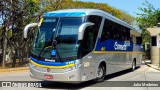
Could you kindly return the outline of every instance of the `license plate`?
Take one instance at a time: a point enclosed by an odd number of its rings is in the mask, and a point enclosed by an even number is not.
[[[44,75],[44,78],[47,79],[53,79],[53,76],[51,75]]]
[[[45,59],[45,61],[55,62],[55,60],[53,59]]]

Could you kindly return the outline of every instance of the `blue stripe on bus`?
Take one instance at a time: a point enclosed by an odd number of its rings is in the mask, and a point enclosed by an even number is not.
[[[50,62],[46,61],[38,60],[32,57],[30,57],[31,60],[37,63],[42,65],[55,66],[62,66],[66,65],[71,64],[71,61],[73,65],[75,62],[75,60],[70,61],[66,62]]]
[[[85,16],[87,14],[84,12],[77,12],[63,13],[54,13],[48,12],[50,13],[45,13],[44,16],[46,17],[50,17],[54,16],[55,17],[59,17],[72,16],[77,17],[81,16]]]
[[[99,38],[97,43],[95,51],[143,51],[143,47],[142,49],[141,45],[137,45],[132,43],[129,43],[121,41],[113,40],[106,40],[102,42],[100,40],[100,38]]]

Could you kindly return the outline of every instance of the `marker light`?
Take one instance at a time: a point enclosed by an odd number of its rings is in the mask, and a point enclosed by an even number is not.
[[[71,71],[76,69],[80,67],[81,67],[82,63],[78,60],[76,60],[75,65],[70,67],[64,68],[65,71],[68,72],[66,71]]]

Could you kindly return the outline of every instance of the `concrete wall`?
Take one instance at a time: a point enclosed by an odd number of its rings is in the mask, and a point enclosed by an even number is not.
[[[157,36],[158,34],[159,32],[160,34],[160,28],[147,28],[147,30],[150,34],[152,36]]]
[[[159,48],[156,47],[158,46],[151,46],[151,63],[154,64],[159,64],[159,56],[160,58]],[[160,28],[147,28],[148,33],[149,31],[150,36],[157,36],[160,32]]]
[[[160,57],[159,52],[159,48],[155,47],[157,46],[152,46],[151,49],[151,63],[154,64],[158,64],[159,62],[159,55]]]

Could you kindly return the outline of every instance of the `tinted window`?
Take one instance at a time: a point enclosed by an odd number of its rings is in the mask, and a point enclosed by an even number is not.
[[[114,37],[111,35],[114,35],[110,33],[114,33],[113,32],[110,27],[111,25],[110,26],[111,22],[110,21],[106,19],[104,23],[103,29],[101,37],[101,41],[104,41],[111,38],[112,37]]]
[[[102,19],[102,17],[98,16],[90,15],[92,16],[88,16],[86,22],[91,22],[95,24],[92,26],[87,27],[84,33],[84,36],[82,42],[81,48],[82,52],[82,56],[86,55],[87,54],[93,50],[95,46],[96,41],[98,34]]]
[[[72,60],[77,58],[78,48],[79,48],[78,37],[78,31],[80,26],[84,21],[85,20],[81,17],[65,17],[57,18],[52,17],[50,18],[44,18],[44,19],[41,25],[39,30],[37,30],[34,41],[32,51],[31,51],[33,56],[36,56],[41,58],[54,58],[56,61],[59,60],[59,57],[60,56],[63,60],[63,61]],[[55,40],[57,41],[56,48],[58,52],[59,53],[54,57],[52,57],[51,54],[53,47],[53,40]],[[60,55],[58,57],[58,54]],[[45,59],[41,59],[43,60]]]
[[[156,46],[157,42],[156,41],[156,36],[152,36],[152,41],[151,39],[152,46]]]
[[[105,20],[102,33],[101,38],[101,42],[102,42],[109,39],[117,40],[122,41],[130,41],[130,29],[125,27],[110,20],[106,19]]]
[[[136,37],[136,44],[142,44],[142,37]]]

